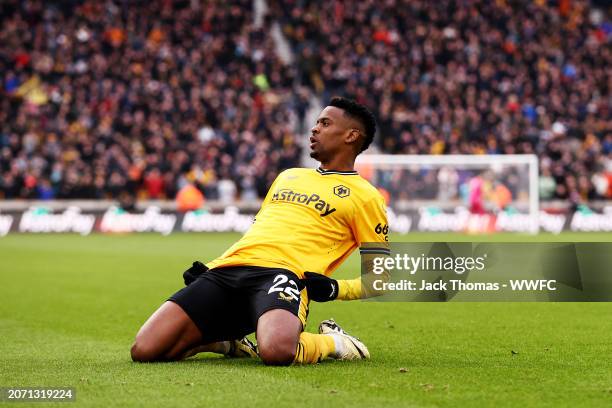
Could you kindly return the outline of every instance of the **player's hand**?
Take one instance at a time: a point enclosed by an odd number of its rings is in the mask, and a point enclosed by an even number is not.
[[[307,289],[309,299],[319,302],[325,302],[333,300],[337,298],[339,288],[338,281],[321,274],[312,272],[304,272],[305,277],[302,281],[305,285]]]
[[[199,261],[195,261],[190,268],[186,270],[183,274],[184,283],[187,286],[197,279],[201,274],[209,270],[209,268],[205,265]]]

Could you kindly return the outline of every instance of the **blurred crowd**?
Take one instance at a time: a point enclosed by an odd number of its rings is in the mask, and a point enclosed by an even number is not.
[[[7,0],[0,2],[0,194],[5,198],[113,198],[123,200],[173,198],[185,185],[195,184],[207,199],[262,198],[278,171],[300,165],[302,135],[310,126],[303,122],[310,95],[319,95],[324,101],[337,94],[352,97],[374,109],[380,127],[376,145],[381,152],[416,154],[505,154],[536,153],[540,158],[540,194],[543,199],[586,200],[612,197],[612,24],[607,2],[579,0],[464,1],[382,0],[343,1],[267,0],[269,11],[262,24],[255,24],[253,1],[69,0],[55,2]],[[277,55],[270,31],[271,21],[279,21],[295,55],[293,64],[284,64]]]
[[[488,1],[366,0],[350,3],[338,0],[322,1],[274,0],[273,10],[298,57],[300,80],[324,96],[344,94],[375,108],[380,127],[379,144],[383,152],[414,154],[510,154],[535,153],[541,158],[541,198],[581,200],[612,197],[612,27],[609,2],[565,0],[504,0]]]
[[[300,148],[293,130],[296,119],[293,110],[293,69],[278,60],[265,26],[260,28],[253,26],[252,0],[233,0],[229,5],[224,2],[170,1],[70,1],[55,2],[14,0],[0,2],[0,70],[2,89],[0,100],[0,187],[5,198],[113,198],[128,202],[141,198],[156,199],[173,198],[185,184],[194,183],[208,199],[256,198],[263,195],[276,174],[282,169],[299,165]]]

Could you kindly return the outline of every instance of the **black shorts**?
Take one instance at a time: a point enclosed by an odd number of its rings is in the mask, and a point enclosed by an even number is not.
[[[204,273],[188,286],[175,293],[169,300],[179,305],[201,330],[204,344],[217,341],[238,339],[256,331],[258,318],[269,309],[285,309],[297,316],[305,327],[308,310],[307,292],[301,280],[293,273],[285,269],[246,266],[215,268]]]

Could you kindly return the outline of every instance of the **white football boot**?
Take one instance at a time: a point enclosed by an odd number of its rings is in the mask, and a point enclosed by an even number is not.
[[[370,353],[364,343],[357,338],[346,333],[333,319],[321,321],[319,328],[319,333],[329,335],[334,337],[336,351],[330,356],[336,359],[341,360],[370,359]]]

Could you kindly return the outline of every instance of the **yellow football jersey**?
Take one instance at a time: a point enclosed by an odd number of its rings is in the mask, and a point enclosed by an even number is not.
[[[364,243],[380,243],[380,246],[369,244],[362,253],[389,253],[387,238],[388,228],[385,202],[381,194],[355,171],[345,172],[316,169],[292,168],[279,174],[267,194],[253,224],[243,237],[218,258],[206,264],[210,268],[241,265],[282,268],[292,271],[302,278],[305,271],[317,272],[329,276],[353,251]]]

